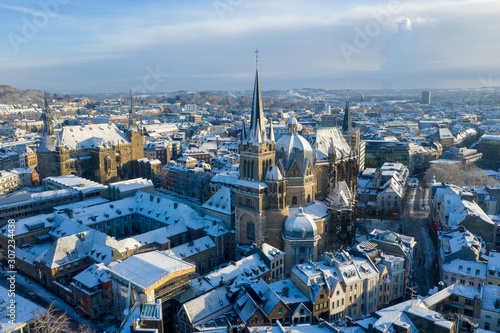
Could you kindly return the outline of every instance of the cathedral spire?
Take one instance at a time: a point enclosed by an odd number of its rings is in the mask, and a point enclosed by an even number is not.
[[[273,144],[275,143],[275,139],[273,125],[272,120],[270,120],[269,135],[269,141],[272,145]]]
[[[42,118],[44,125],[44,132],[48,134],[49,135],[53,135],[53,128],[51,112],[49,107],[48,104],[46,92],[44,90],[44,105],[42,113]]]
[[[242,126],[242,134],[241,138],[243,144],[244,143],[247,141],[247,135],[246,130],[245,119],[243,119]]]
[[[344,112],[344,118],[342,126],[342,131],[344,132],[351,131],[352,129],[351,118],[349,100],[349,90],[347,93],[347,97],[346,106]]]
[[[258,49],[254,52],[256,52],[256,72],[254,88],[252,103],[251,118],[250,126],[249,130],[250,138],[256,137],[259,130],[265,129],[264,122],[264,116],[262,102],[260,87],[258,71]]]
[[[133,99],[131,89],[130,92],[130,102],[129,121],[129,130],[137,131],[137,126],[135,118],[135,108],[133,103]]]

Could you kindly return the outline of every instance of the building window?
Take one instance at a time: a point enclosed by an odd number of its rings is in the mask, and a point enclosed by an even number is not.
[[[255,227],[253,222],[249,221],[248,223],[247,221],[247,239],[251,240],[255,240]]]
[[[292,205],[297,205],[297,198],[298,197],[294,196],[292,198]]]

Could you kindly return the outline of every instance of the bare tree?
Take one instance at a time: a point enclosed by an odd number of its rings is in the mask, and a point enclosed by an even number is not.
[[[64,313],[60,313],[55,307],[53,301],[50,305],[45,313],[37,318],[34,323],[34,332],[39,333],[53,333],[66,332],[70,331],[70,318]]]
[[[460,186],[468,186],[476,188],[488,185],[496,185],[500,184],[495,178],[486,175],[484,171],[475,165],[465,166],[458,164],[434,164],[425,173],[424,179],[427,183],[434,178],[438,182],[446,182]]]
[[[80,323],[76,332],[75,330],[75,333],[94,333],[96,332],[89,327],[85,325]]]

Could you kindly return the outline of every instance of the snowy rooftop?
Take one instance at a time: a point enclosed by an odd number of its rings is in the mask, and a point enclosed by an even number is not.
[[[54,151],[57,144],[65,150],[87,149],[110,148],[115,145],[124,144],[129,144],[130,142],[127,135],[118,129],[114,123],[110,124],[111,125],[98,124],[79,126],[64,126],[57,136],[44,136],[38,150],[41,151]]]
[[[78,202],[54,207],[54,211],[62,211],[68,209],[70,209],[85,208],[94,206],[107,203],[110,201],[101,197],[97,197],[97,198],[90,199]]]
[[[250,278],[254,278],[262,276],[269,273],[270,269],[260,257],[257,253],[252,255],[244,258],[216,271],[205,276],[204,279],[210,283],[213,287],[218,286],[222,278],[224,281],[229,282],[233,280],[240,275],[246,276]]]
[[[107,269],[105,265],[101,263],[97,264],[94,264],[83,271],[74,277],[73,276],[73,280],[85,286],[89,289],[100,285],[100,282],[108,282],[109,280]]]
[[[227,214],[229,215],[234,214],[234,210],[232,208],[232,194],[230,189],[226,187],[222,186],[208,201],[203,204],[203,208],[219,212],[220,213]]]
[[[0,205],[0,208],[4,208],[12,206],[23,205],[34,203],[44,200],[57,199],[58,197],[67,196],[78,193],[75,189],[60,189],[58,190],[53,190],[34,193],[24,193],[16,195],[17,194],[11,195],[12,200],[10,202]],[[23,198],[28,198],[24,201]],[[16,198],[12,197],[16,196]]]
[[[457,259],[447,263],[443,264],[442,268],[445,272],[462,275],[483,280],[485,280],[486,276],[487,264],[482,262],[471,261],[459,259]]]
[[[66,176],[48,177],[43,180],[46,180],[68,188],[72,188],[80,191],[84,193],[86,192],[98,190],[106,190],[107,186],[101,184],[84,178],[73,175],[64,175]]]
[[[170,256],[165,253],[158,251],[148,252],[134,255],[117,264],[116,264],[109,268],[109,272],[114,276],[118,277],[145,291],[149,288],[169,275],[175,272],[186,270],[192,268],[194,272],[195,266],[191,264],[174,257]]]
[[[271,261],[285,254],[286,253],[266,243],[263,243],[261,246],[261,250],[263,254],[264,255]]]
[[[270,285],[268,286],[283,300],[285,304],[290,304],[302,302],[308,302],[309,298],[305,295],[294,285],[290,279],[287,279],[268,284]]]
[[[305,214],[312,216],[315,221],[318,220],[326,218],[328,214],[327,210],[328,208],[325,202],[317,200],[314,201],[314,202],[302,207],[304,211]],[[298,213],[299,207],[290,207],[289,210],[289,216],[295,215]]]
[[[9,290],[0,285],[0,333],[4,333],[14,331],[18,328],[23,326],[25,323],[29,323],[37,317],[45,313],[47,310],[17,294],[15,297],[15,321],[8,317],[10,301],[14,299],[9,297]]]
[[[255,189],[259,190],[264,189],[268,187],[266,183],[264,182],[256,182],[239,179],[236,183],[236,185],[246,187]]]
[[[480,297],[480,288],[475,287],[457,284],[453,284],[448,287],[438,292],[433,295],[428,297],[423,300],[423,303],[427,306],[431,307],[436,305],[436,304],[445,300],[452,295],[462,296],[467,298],[472,299]]]
[[[453,232],[441,233],[441,246],[442,250],[446,256],[456,252],[462,249],[462,247],[474,247],[478,248],[482,245],[477,238],[473,234],[468,231],[463,232],[458,230]]]
[[[192,256],[214,248],[216,245],[210,236],[205,236],[187,243],[185,243],[170,249],[169,252],[171,252],[178,257],[183,259],[188,258]]]
[[[496,302],[500,299],[500,287],[491,285],[484,285],[484,289],[482,295],[482,304],[481,308],[485,310],[491,311],[493,312],[500,313],[500,308],[499,308],[495,306]]]
[[[121,192],[125,192],[133,190],[137,190],[141,189],[145,187],[153,187],[153,185],[152,181],[147,179],[141,178],[135,178],[137,179],[133,179],[112,183],[110,183],[109,186],[111,188],[115,188]]]
[[[208,317],[213,316],[219,313],[221,314],[228,311],[232,304],[226,296],[227,292],[226,287],[220,287],[209,292],[196,298],[191,300],[183,305],[183,309],[185,310],[188,317],[192,323],[198,323],[204,319]]]

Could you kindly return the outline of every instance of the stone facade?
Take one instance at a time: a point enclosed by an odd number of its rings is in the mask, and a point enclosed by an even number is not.
[[[338,182],[344,181],[352,194],[356,192],[359,164],[357,150],[351,149],[338,129],[330,129],[322,132],[319,144],[313,149],[308,141],[298,133],[299,124],[295,118],[291,118],[288,124],[288,134],[275,141],[272,123],[267,133],[264,124],[264,116],[260,92],[258,73],[255,82],[251,121],[248,131],[244,124],[241,142],[239,146],[240,160],[239,178],[235,190],[235,227],[237,243],[261,245],[267,243],[279,249],[285,249],[290,260],[291,252],[297,253],[294,258],[304,257],[299,241],[283,240],[284,227],[290,214],[296,214],[297,208],[311,205],[310,210],[323,212],[313,216],[318,238],[311,243],[313,248],[307,257],[315,256],[322,251],[330,250],[343,244],[350,247],[354,233],[353,199],[347,206],[336,208],[332,215],[328,213],[328,208],[321,202],[335,187]]]
[[[39,149],[37,153],[40,175],[42,179],[48,177],[66,175],[75,175],[93,180],[103,184],[123,180],[125,176],[123,168],[130,162],[142,158],[144,154],[143,149],[143,132],[129,131],[127,134],[128,142],[121,144],[100,147],[86,147],[82,149],[67,149],[63,146],[64,142],[55,146],[55,150],[43,149]],[[46,136],[46,141],[55,141],[59,138]]]

